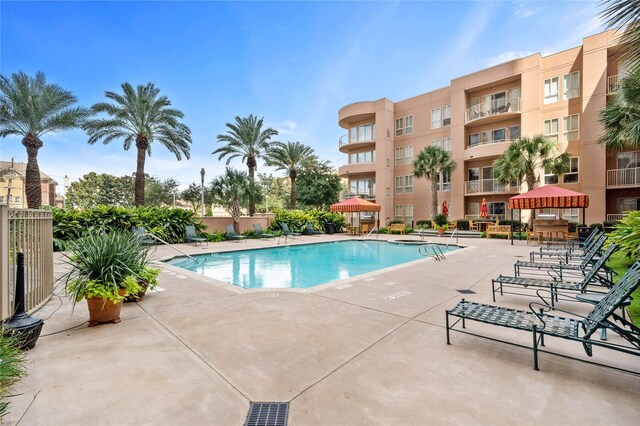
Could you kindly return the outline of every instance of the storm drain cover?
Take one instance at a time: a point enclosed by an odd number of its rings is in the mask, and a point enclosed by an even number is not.
[[[462,294],[476,294],[476,292],[472,290],[468,289],[465,289],[461,290],[455,290]]]
[[[288,410],[288,403],[279,403],[269,402],[267,403],[252,403],[250,407],[249,413],[244,426],[287,426]]]

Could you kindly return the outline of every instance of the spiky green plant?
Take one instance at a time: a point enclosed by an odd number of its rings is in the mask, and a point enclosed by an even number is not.
[[[249,180],[252,187],[255,186],[254,174],[257,167],[257,159],[264,157],[269,148],[269,142],[272,137],[278,135],[278,132],[272,128],[262,129],[264,118],[259,119],[253,115],[242,118],[236,115],[234,123],[225,123],[228,129],[226,134],[218,134],[217,141],[226,144],[214,150],[212,154],[219,154],[218,159],[221,160],[227,156],[226,164],[228,165],[232,159],[239,157],[248,166]],[[253,216],[255,212],[255,190],[249,195],[249,215]]]
[[[12,395],[9,394],[10,388],[13,384],[17,383],[26,373],[24,353],[19,347],[20,343],[17,337],[8,329],[3,326],[0,330],[0,420],[6,415],[9,404],[9,399]]]
[[[421,151],[414,162],[414,175],[417,177],[424,177],[431,181],[431,190],[432,194],[431,207],[431,218],[435,218],[438,213],[438,179],[441,174],[450,173],[456,168],[456,164],[452,157],[451,152],[445,150],[436,146],[429,146]]]
[[[640,149],[640,67],[625,77],[621,82],[618,92],[614,94],[606,106],[601,112],[599,121],[603,126],[604,130],[602,136],[598,139],[598,143],[605,145],[607,152],[611,154],[629,149]]]
[[[619,55],[621,61],[625,61],[632,69],[636,70],[640,69],[640,0],[602,0],[601,3],[604,7],[601,17],[605,20],[607,27],[616,29],[621,32],[618,47]]]
[[[41,137],[47,133],[68,130],[79,127],[91,113],[88,109],[80,107],[70,107],[78,100],[72,93],[55,84],[47,84],[44,72],[37,72],[34,78],[22,72],[12,74],[11,78],[0,75],[0,137],[4,138],[11,135],[22,137],[22,145],[27,149],[27,163],[25,181],[25,190],[28,207],[33,209],[41,207],[41,184],[40,173],[37,158],[39,149],[43,146]]]
[[[313,148],[299,142],[292,142],[288,141],[286,144],[279,142],[274,142],[267,154],[266,159],[267,165],[276,167],[276,170],[282,170],[286,172],[291,181],[290,200],[290,209],[296,209],[296,179],[301,168],[306,164],[316,159]]]
[[[633,259],[640,257],[640,211],[632,211],[627,213],[626,213],[622,220],[617,223],[613,232],[608,234],[608,243],[614,243],[617,245],[620,252]]]
[[[151,155],[151,145],[155,140],[176,156],[179,162],[183,157],[190,159],[191,130],[179,120],[184,119],[184,114],[179,110],[172,108],[170,100],[165,96],[159,96],[159,90],[152,82],[145,85],[138,85],[135,90],[127,81],[121,85],[123,94],[107,91],[104,95],[114,103],[102,102],[92,105],[93,112],[107,114],[108,118],[99,118],[86,121],[83,128],[89,136],[88,144],[94,144],[99,141],[105,144],[117,139],[123,139],[123,146],[125,150],[129,150],[134,142],[137,150],[137,159],[134,195],[134,205],[139,206],[144,205],[145,174],[144,169],[147,155]]]
[[[253,188],[250,181],[247,178],[247,174],[244,172],[237,171],[227,166],[224,175],[220,176],[212,181],[211,188],[211,192],[214,203],[223,206],[231,216],[234,223],[235,232],[239,233],[239,222],[241,213],[241,209],[249,200],[252,195]]]

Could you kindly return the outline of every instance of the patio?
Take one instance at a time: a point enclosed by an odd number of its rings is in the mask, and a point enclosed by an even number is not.
[[[491,278],[501,273],[512,274],[514,261],[536,247],[517,240],[512,247],[507,240],[459,239],[468,248],[448,254],[444,262],[423,260],[308,290],[246,290],[165,265],[159,279],[163,291],[147,294],[141,303],[124,305],[121,324],[87,328],[85,302],[79,303],[72,315],[69,299],[54,297],[37,315],[46,319],[43,335],[29,355],[29,375],[16,387],[6,420],[8,424],[207,424],[238,425],[244,422],[251,402],[290,402],[289,424],[489,424],[512,423],[561,424],[633,424],[637,421],[640,380],[637,376],[549,354],[540,354],[540,372],[533,371],[531,350],[453,332],[451,347],[445,344],[444,311],[462,298],[491,304]],[[530,346],[530,334],[470,322],[470,330]],[[276,241],[250,240],[245,244],[226,242],[200,247],[181,245],[189,253],[243,249],[276,245]],[[638,359],[596,348],[592,360],[638,371]],[[549,349],[588,360],[578,344],[548,338]],[[532,298],[504,295],[496,304],[527,309]],[[292,244],[347,238],[340,235],[296,239]],[[159,247],[155,255],[160,258],[177,254],[168,247]],[[461,295],[457,290],[471,289],[478,294]],[[380,236],[399,239],[408,236]],[[429,237],[429,241],[447,240]]]

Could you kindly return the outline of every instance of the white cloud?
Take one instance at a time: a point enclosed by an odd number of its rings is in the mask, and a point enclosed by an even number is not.
[[[524,51],[507,51],[500,54],[488,58],[486,62],[486,66],[489,67],[510,61],[516,59],[528,56],[533,54],[536,52]]]
[[[524,19],[529,18],[536,15],[538,11],[531,9],[522,8],[515,11],[515,15],[516,17]]]
[[[292,120],[284,120],[282,125],[289,129],[294,130],[297,128],[298,124],[296,121]]]

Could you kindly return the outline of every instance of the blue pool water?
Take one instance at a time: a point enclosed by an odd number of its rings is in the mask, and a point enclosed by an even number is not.
[[[338,242],[288,246],[263,249],[247,250],[196,256],[198,262],[185,258],[176,258],[169,261],[170,264],[190,270],[212,278],[246,288],[307,288],[393,266],[423,258],[419,253],[417,245],[398,244],[376,241],[342,241]],[[442,251],[450,251],[460,248],[456,246],[446,248],[441,245]]]

